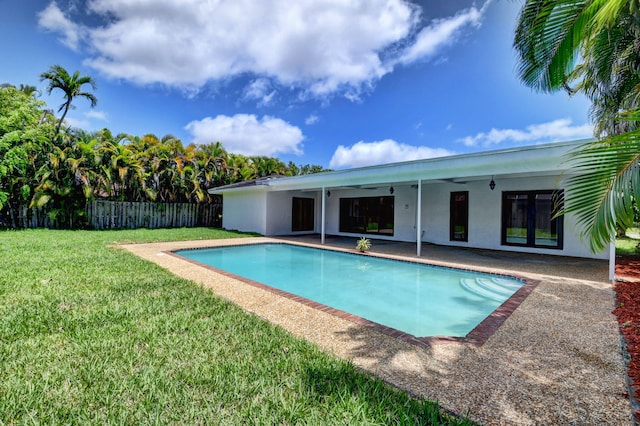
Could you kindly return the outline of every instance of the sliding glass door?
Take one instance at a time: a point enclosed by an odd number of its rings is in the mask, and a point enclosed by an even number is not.
[[[509,245],[562,249],[563,243],[563,217],[554,217],[560,208],[560,201],[562,197],[562,191],[543,190],[545,191],[538,191],[504,192],[502,203],[502,245]]]
[[[394,196],[377,197],[340,198],[340,224],[339,228],[340,232],[371,234],[394,235]]]

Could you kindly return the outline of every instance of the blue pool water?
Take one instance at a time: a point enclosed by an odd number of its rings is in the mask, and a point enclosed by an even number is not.
[[[250,245],[177,251],[176,254],[199,262],[364,318],[418,337],[435,336],[463,337],[490,314],[524,284],[519,280],[474,272],[439,267],[285,244],[258,244]]]

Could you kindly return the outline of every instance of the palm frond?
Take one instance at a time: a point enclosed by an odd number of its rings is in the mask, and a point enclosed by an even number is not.
[[[598,8],[598,11],[594,18],[595,25],[594,30],[598,32],[608,27],[614,26],[617,18],[628,9],[629,0],[595,0],[594,2]]]
[[[590,247],[593,252],[601,251],[614,237],[618,225],[626,228],[633,223],[632,198],[640,199],[640,129],[600,141],[589,143],[570,154],[569,160],[575,174],[567,178],[567,194],[565,200],[565,206],[561,214],[575,214],[581,236],[589,241]],[[624,118],[630,120],[640,120],[640,112],[636,111]]]
[[[517,70],[522,81],[528,86],[540,91],[553,91],[564,88],[568,83],[567,78],[571,73],[581,48],[585,36],[588,32],[590,20],[596,11],[590,7],[590,1],[584,0],[529,0],[524,5],[519,17],[514,42],[514,46],[519,54]]]

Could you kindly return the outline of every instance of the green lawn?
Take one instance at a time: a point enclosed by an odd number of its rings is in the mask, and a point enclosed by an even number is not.
[[[212,295],[209,291],[119,249],[112,248],[113,243],[230,237],[240,235],[224,231],[200,228],[196,229],[111,231],[65,231],[37,230],[0,232],[0,424],[170,424],[462,424],[466,423],[440,413],[433,402],[413,399],[310,344]]]
[[[633,227],[626,230],[625,236],[616,238],[616,254],[621,255],[640,255],[640,251],[638,251],[638,246],[640,243],[640,228],[636,227]]]
[[[640,255],[640,253],[637,249],[640,242],[640,240],[628,237],[622,237],[616,239],[616,254],[623,255]]]

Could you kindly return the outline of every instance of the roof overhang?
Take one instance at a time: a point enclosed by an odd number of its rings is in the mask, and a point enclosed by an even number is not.
[[[381,184],[391,184],[414,183],[420,180],[424,183],[435,182],[465,183],[492,177],[509,178],[533,176],[557,176],[570,172],[567,154],[589,141],[588,140],[562,142],[451,156],[397,163],[393,163],[367,167],[276,179],[267,179],[252,185],[227,186],[209,189],[211,194],[222,194],[229,192],[258,190],[263,191],[308,190],[338,187],[371,188]]]

